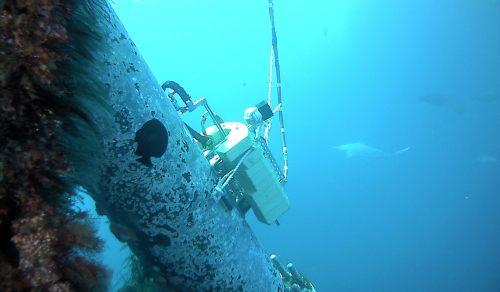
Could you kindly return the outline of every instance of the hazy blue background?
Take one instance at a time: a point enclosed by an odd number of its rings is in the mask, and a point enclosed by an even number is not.
[[[281,227],[261,225],[251,215],[247,216],[266,251],[278,254],[284,261],[292,261],[300,271],[310,278],[319,291],[500,291],[500,150],[500,2],[492,0],[425,0],[421,1],[371,0],[275,0],[275,12],[282,76],[285,121],[289,146],[290,174],[287,189],[293,207],[281,218]],[[241,121],[244,109],[266,98],[271,37],[267,1],[191,0],[115,0],[113,5],[159,82],[175,79],[195,98],[207,97],[213,109],[226,120]],[[354,142],[362,142],[389,152],[409,146],[411,150],[400,156],[380,158],[345,157],[331,146]],[[272,142],[276,157],[280,158],[278,125],[275,121]],[[441,103],[420,101],[425,96],[442,96]],[[189,118],[197,127],[199,112]]]

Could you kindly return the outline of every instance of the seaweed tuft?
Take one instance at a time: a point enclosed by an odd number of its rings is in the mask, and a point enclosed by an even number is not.
[[[118,291],[121,292],[155,292],[164,291],[166,283],[160,284],[162,282],[161,279],[149,276],[147,274],[143,266],[139,260],[135,255],[131,255],[127,260],[127,265],[130,269],[130,273],[124,284]]]

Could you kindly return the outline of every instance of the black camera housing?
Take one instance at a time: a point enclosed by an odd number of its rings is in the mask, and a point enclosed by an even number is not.
[[[272,117],[273,117],[274,114],[268,103],[265,101],[259,102],[256,106],[258,110],[261,114],[262,116],[262,120],[265,121]]]

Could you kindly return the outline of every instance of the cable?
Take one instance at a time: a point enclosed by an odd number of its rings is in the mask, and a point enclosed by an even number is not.
[[[235,167],[223,176],[218,182],[214,189],[213,194],[212,192],[213,195],[217,200],[221,198],[221,197],[224,193],[224,189],[226,188],[229,183],[248,155],[255,149],[256,145],[253,145],[252,147],[247,150],[246,151]]]
[[[274,52],[274,61],[276,73],[276,81],[278,102],[278,106],[276,109],[278,113],[280,125],[280,130],[282,143],[283,161],[283,172],[286,182],[288,174],[288,159],[286,139],[285,132],[284,120],[282,111],[283,107],[281,91],[281,81],[279,60],[277,40],[274,18],[273,0],[268,0],[269,6],[269,12],[271,24],[272,34],[272,52]]]

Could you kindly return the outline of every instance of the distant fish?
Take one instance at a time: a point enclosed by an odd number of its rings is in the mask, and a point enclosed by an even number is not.
[[[137,161],[149,167],[153,166],[150,157],[161,157],[165,153],[168,143],[168,133],[165,127],[159,120],[155,119],[151,119],[144,124],[136,133],[135,137],[135,141],[138,145],[134,155],[141,156]]]
[[[479,163],[495,163],[497,162],[497,158],[495,156],[491,155],[480,155],[476,157],[475,161]]]
[[[500,95],[499,94],[492,91],[487,91],[482,94],[476,95],[470,98],[473,100],[483,103],[491,103],[497,101],[500,97]]]
[[[465,111],[465,106],[461,101],[442,94],[440,93],[431,93],[419,97],[418,100],[421,102],[426,103],[433,106],[443,107],[447,107],[454,111],[455,113],[459,114],[463,114]]]
[[[395,156],[403,153],[409,151],[410,147],[403,148],[395,152],[386,152],[381,150],[377,148],[372,147],[362,143],[358,143],[342,144],[344,145],[334,146],[333,148],[345,154],[349,158],[356,156],[367,157],[382,157]]]

